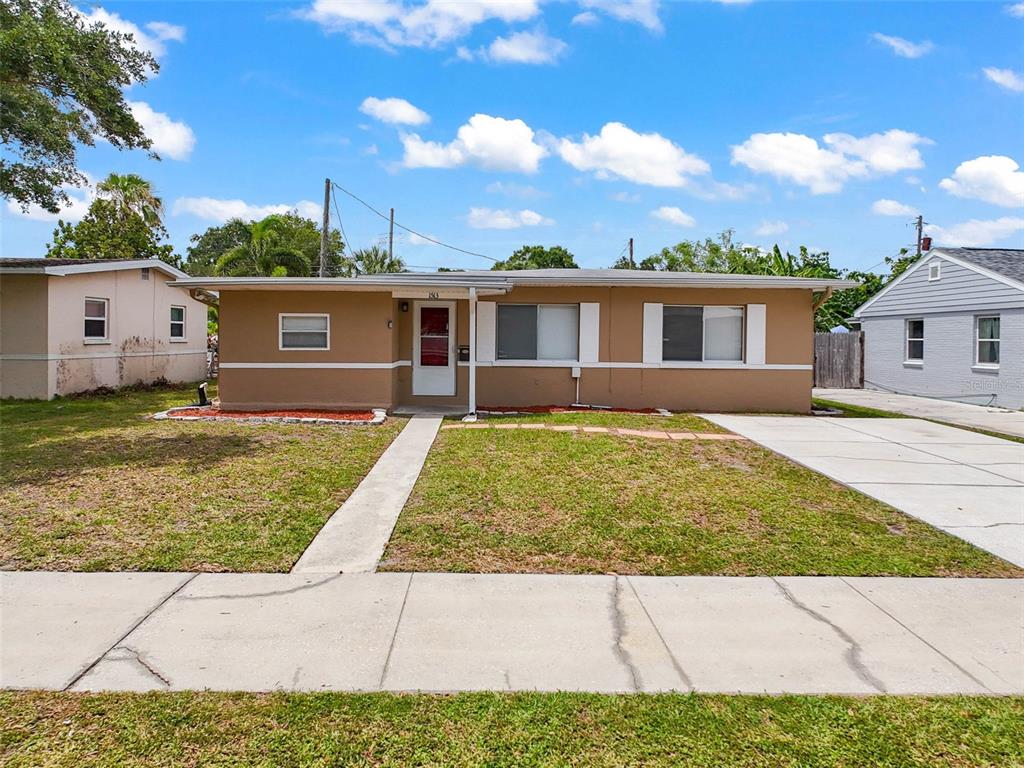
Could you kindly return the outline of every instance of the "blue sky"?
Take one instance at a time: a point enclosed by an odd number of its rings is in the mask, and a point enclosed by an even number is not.
[[[83,11],[135,35],[162,63],[159,76],[127,93],[163,160],[100,146],[82,149],[79,166],[96,180],[113,171],[138,173],[153,181],[167,208],[166,226],[182,254],[191,236],[235,213],[250,218],[280,206],[316,215],[326,175],[383,211],[394,205],[398,222],[456,246],[502,258],[524,243],[563,244],[582,266],[610,266],[632,235],[639,258],[680,240],[711,236],[730,226],[741,243],[827,249],[840,267],[868,269],[913,240],[912,217],[920,210],[937,242],[1024,247],[1024,39],[1024,3],[837,3],[476,0],[472,2],[317,2],[303,3],[106,3]],[[8,205],[3,208],[2,248],[4,256],[42,256],[55,223],[36,210],[25,215]],[[395,249],[411,266],[487,267],[491,263],[402,236]],[[354,248],[372,244],[386,232],[386,223],[339,192],[344,228]],[[90,194],[82,189],[66,217],[81,215]]]

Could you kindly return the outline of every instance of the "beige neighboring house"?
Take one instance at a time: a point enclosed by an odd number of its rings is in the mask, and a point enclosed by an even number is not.
[[[396,409],[442,407],[470,412],[491,407],[585,404],[612,407],[712,411],[808,412],[811,405],[814,309],[833,290],[857,285],[853,281],[724,274],[697,274],[603,269],[375,274],[352,278],[187,278],[180,285],[219,293],[219,393],[223,407],[254,410],[294,407]]]
[[[187,274],[159,260],[96,260],[0,258],[0,397],[43,399],[78,392],[165,380],[172,382],[201,381],[206,376],[207,306],[193,297],[189,289],[177,286],[175,282]]]

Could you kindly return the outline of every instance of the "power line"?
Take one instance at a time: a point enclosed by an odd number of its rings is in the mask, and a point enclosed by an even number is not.
[[[332,181],[331,196],[332,200],[339,223],[339,227],[341,231],[344,246],[351,246],[344,228],[339,206],[337,202],[333,187],[335,186]]]
[[[440,246],[462,253],[487,259],[494,262],[499,262],[499,259],[480,253],[471,251],[454,246],[423,234],[414,230],[395,221],[394,226],[398,227],[416,236]],[[361,204],[368,209],[383,219],[390,221],[392,217],[383,213],[372,206],[368,203],[339,185],[332,181],[332,185]]]

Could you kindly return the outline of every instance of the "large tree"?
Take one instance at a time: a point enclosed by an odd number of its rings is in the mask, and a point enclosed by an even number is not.
[[[261,277],[310,276],[311,264],[307,256],[286,240],[287,229],[280,215],[272,215],[249,225],[249,236],[247,241],[230,249],[219,258],[215,267],[215,274],[225,276],[257,276]]]
[[[507,260],[497,262],[492,266],[492,270],[513,270],[558,268],[569,269],[574,269],[578,268],[572,253],[563,247],[558,245],[549,247],[538,245],[525,245],[513,253]]]
[[[353,252],[351,258],[356,275],[369,274],[398,273],[406,270],[406,266],[400,257],[389,255],[387,250],[377,245],[373,245],[367,248],[359,249]]]
[[[167,233],[162,223],[162,204],[149,182],[133,174],[112,174],[97,185],[97,196],[84,217],[74,224],[59,220],[46,254],[48,258],[127,259],[159,258],[173,264],[177,264],[172,245],[165,243]]]
[[[0,160],[0,194],[26,208],[33,203],[56,214],[69,200],[64,187],[85,185],[87,179],[77,166],[77,145],[94,145],[98,137],[119,149],[150,148],[151,143],[126,103],[123,88],[144,81],[159,68],[153,57],[136,46],[132,37],[86,21],[83,15],[65,0],[0,0],[0,134],[7,156]]]
[[[186,256],[182,268],[192,276],[210,276],[215,274],[217,262],[223,255],[234,248],[248,243],[251,237],[250,225],[238,218],[234,218],[219,226],[211,227],[201,234],[193,234],[190,238],[190,244],[187,248]]]

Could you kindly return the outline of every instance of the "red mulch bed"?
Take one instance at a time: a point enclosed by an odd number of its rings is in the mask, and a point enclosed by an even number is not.
[[[239,418],[270,417],[317,418],[322,419],[354,421],[369,421],[373,419],[373,413],[366,411],[351,412],[337,411],[307,410],[240,411],[228,411],[213,407],[196,407],[172,411],[171,417],[190,416]]]
[[[477,410],[498,413],[529,413],[533,414],[560,413],[600,413],[604,412],[619,413],[650,414],[657,413],[656,409],[651,408],[639,409],[613,408],[595,408],[548,405],[544,406],[524,406],[518,407],[496,406],[479,406]]]

